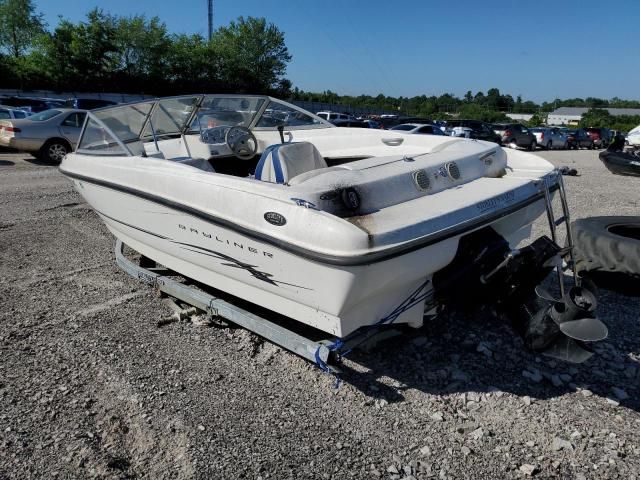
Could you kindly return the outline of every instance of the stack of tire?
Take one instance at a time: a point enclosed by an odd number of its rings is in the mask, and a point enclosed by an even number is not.
[[[579,276],[590,278],[600,287],[608,287],[610,283],[614,289],[635,295],[640,296],[640,216],[602,216],[580,219],[572,222],[572,229],[574,244],[574,252],[575,270]]]

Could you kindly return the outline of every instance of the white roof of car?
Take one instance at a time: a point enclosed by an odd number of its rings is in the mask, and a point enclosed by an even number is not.
[[[400,124],[393,127],[391,128],[394,128],[405,125],[412,126],[416,128],[424,126],[434,126],[434,125],[427,123],[402,123],[404,124]]]

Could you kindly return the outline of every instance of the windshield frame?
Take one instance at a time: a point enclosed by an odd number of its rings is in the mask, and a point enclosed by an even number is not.
[[[269,96],[265,97],[268,101],[264,103],[263,107],[260,112],[257,113],[249,127],[251,130],[260,131],[275,131],[279,128],[277,126],[269,127],[261,127],[257,126],[270,104],[277,103],[284,105],[286,107],[309,116],[309,117],[318,122],[317,124],[301,125],[285,125],[286,130],[304,130],[330,128],[336,128],[336,126],[323,118],[307,110],[296,105],[273,97]]]
[[[123,142],[107,125],[89,111],[88,111],[84,121],[80,136],[77,143],[75,152],[85,155],[96,156],[124,156],[135,156],[131,151],[126,144],[128,142]],[[113,152],[97,150],[92,150],[80,148],[83,143],[87,127],[90,121],[95,122],[109,134],[123,150],[122,152]]]
[[[226,98],[233,99],[251,99],[261,103],[245,126],[246,128],[253,129],[263,114],[267,104],[269,104],[271,97],[264,95],[232,94],[204,94],[196,105],[191,115],[187,120],[182,130],[182,135],[199,135],[202,130],[195,130],[192,126],[198,119],[198,114],[207,100],[222,99]],[[162,98],[161,100],[166,100],[166,98]]]
[[[289,109],[305,114],[317,123],[305,125],[285,125],[286,130],[302,130],[332,128],[336,128],[334,125],[311,112],[291,103],[266,95],[226,94],[192,94],[141,100],[102,107],[87,112],[83,129],[78,142],[79,146],[85,133],[89,118],[96,121],[112,136],[116,139],[118,144],[125,149],[126,154],[131,156],[135,155],[127,145],[132,143],[165,137],[191,135],[197,135],[201,133],[191,128],[200,110],[207,100],[219,98],[248,99],[261,102],[246,125],[250,130],[261,131],[277,131],[277,126],[262,127],[257,126],[268,107],[274,103],[283,105]],[[152,103],[152,105],[135,138],[121,138],[101,119],[106,111],[132,107]],[[157,109],[161,107],[161,103],[172,100],[191,99],[197,99],[193,104],[191,113],[184,118],[181,126],[176,122],[176,130],[155,134],[155,128],[151,128],[153,116]],[[96,155],[101,155],[96,152],[82,151],[81,153]]]

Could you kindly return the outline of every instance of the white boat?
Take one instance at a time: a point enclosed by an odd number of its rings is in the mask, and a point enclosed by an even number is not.
[[[631,146],[636,148],[640,146],[640,125],[633,128],[633,129],[629,131],[626,137],[626,143]]]
[[[537,156],[477,140],[369,129],[339,128],[296,106],[267,96],[227,95],[192,95],[109,107],[89,112],[76,152],[68,154],[59,167],[117,238],[141,254],[182,275],[321,330],[337,338],[345,338],[362,327],[388,320],[414,327],[422,326],[424,312],[434,300],[434,277],[463,254],[458,245],[473,243],[487,250],[479,233],[489,228],[501,244],[498,262],[483,266],[478,275],[485,280],[499,271],[513,270],[514,263],[502,259],[530,235],[532,222],[545,212],[561,178],[550,163]]]

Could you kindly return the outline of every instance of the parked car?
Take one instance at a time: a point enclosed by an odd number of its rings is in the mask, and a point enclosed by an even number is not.
[[[27,117],[23,119],[0,120],[0,146],[11,148],[30,153],[46,161],[58,163],[77,145],[87,111],[74,109],[50,109]]]
[[[118,104],[113,101],[103,99],[81,98],[73,98],[65,101],[65,107],[70,108],[86,110],[90,110]]]
[[[609,129],[603,128],[598,128],[590,127],[585,129],[593,141],[593,143],[595,148],[606,148],[611,142],[612,138]]]
[[[25,118],[29,115],[28,112],[10,107],[11,106],[0,105],[0,120],[7,119],[18,119]]]
[[[357,120],[338,119],[330,121],[333,125],[340,127],[366,128],[371,128],[368,122]]]
[[[380,121],[384,129],[390,129],[398,125],[411,123],[428,124],[433,124],[433,121],[430,119],[422,117],[398,116],[381,116]]]
[[[594,149],[594,144],[593,140],[585,129],[571,129],[567,131],[567,138],[568,144],[570,149],[576,149],[583,148]]]
[[[445,133],[454,136],[467,136],[474,139],[484,140],[500,144],[501,142],[501,137],[495,133],[489,124],[478,120],[456,119],[458,120],[447,120]]]
[[[470,138],[472,137],[473,130],[469,127],[457,126],[458,127],[449,128],[449,129],[445,131],[445,135],[457,137]]]
[[[440,128],[436,125],[429,124],[411,123],[407,123],[395,126],[390,129],[392,131],[403,131],[404,133],[419,134],[438,135],[443,136],[445,135]]]
[[[535,135],[537,144],[538,146],[547,150],[556,149],[567,149],[568,147],[567,135],[558,127],[534,127],[529,130]]]
[[[438,126],[446,135],[446,130],[447,122],[442,120],[434,120],[433,119],[432,124]]]
[[[616,138],[620,137],[624,139],[627,135],[627,132],[622,131],[613,129],[610,131],[611,144]]]
[[[316,112],[316,115],[326,120],[331,122],[335,120],[351,120],[356,121],[355,117],[349,114],[327,111]]]
[[[375,120],[371,119],[363,119],[361,120],[369,125],[369,128],[382,129],[383,127],[381,123]]]
[[[537,141],[535,135],[526,127],[517,123],[500,123],[492,125],[494,132],[500,136],[502,145],[508,146],[512,148],[520,147],[527,148],[532,151],[536,149],[537,145]]]
[[[0,98],[0,104],[13,107],[32,113],[37,113],[49,109],[63,107],[65,103],[62,100],[27,97],[6,97],[4,98]]]

